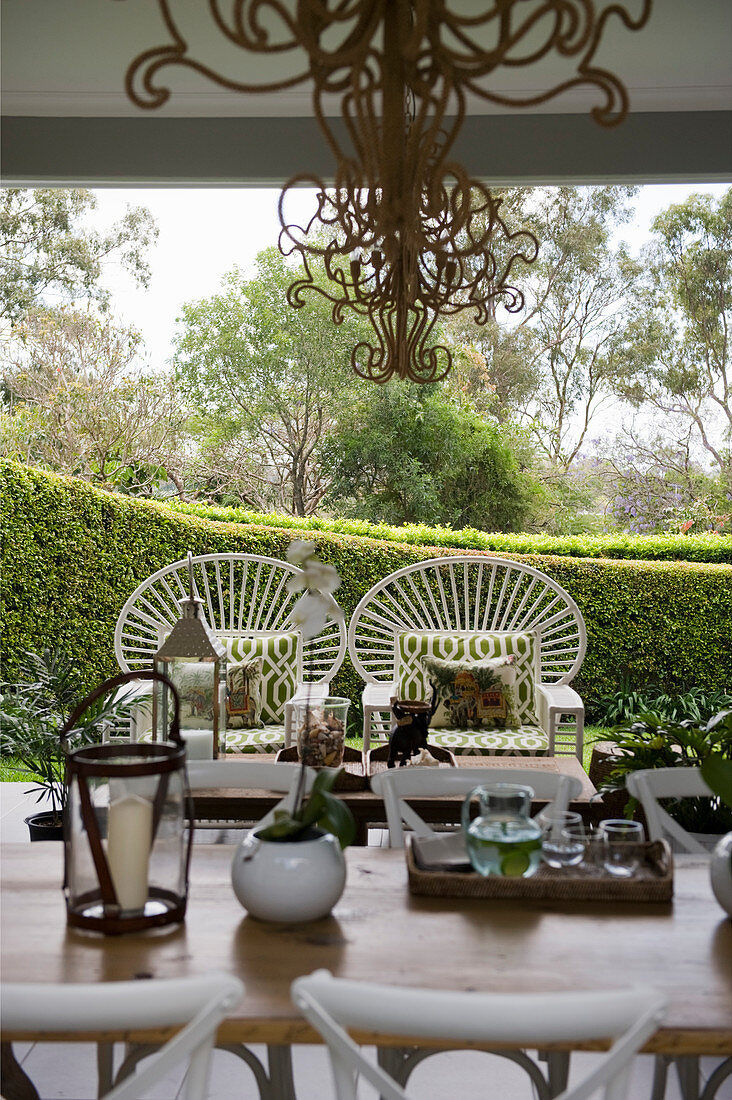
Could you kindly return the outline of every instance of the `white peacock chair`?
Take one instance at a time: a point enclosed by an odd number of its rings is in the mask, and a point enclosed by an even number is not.
[[[227,730],[227,752],[273,752],[292,741],[295,702],[303,699],[316,700],[329,694],[331,680],[341,665],[346,651],[346,628],[342,610],[332,597],[332,610],[323,629],[314,637],[304,639],[292,622],[292,613],[300,592],[290,593],[286,582],[302,570],[282,560],[244,553],[201,554],[192,558],[194,594],[203,601],[203,613],[210,627],[226,646],[230,660],[242,659],[242,649],[262,657],[264,667],[262,728]],[[153,573],[135,589],[121,610],[115,629],[115,655],[123,671],[150,669],[156,651],[180,616],[180,601],[188,596],[188,559],[181,559]],[[132,737],[143,734],[138,723]]]
[[[418,661],[425,654],[456,661],[513,655],[515,662],[519,729],[430,728],[430,742],[460,753],[502,755],[576,755],[582,761],[585,705],[570,684],[583,662],[587,635],[582,614],[572,597],[551,578],[529,565],[502,558],[477,554],[428,559],[397,570],[373,586],[358,603],[349,625],[348,644],[351,660],[363,680],[364,754],[370,749],[372,739],[388,737],[391,698],[427,699],[429,688]]]

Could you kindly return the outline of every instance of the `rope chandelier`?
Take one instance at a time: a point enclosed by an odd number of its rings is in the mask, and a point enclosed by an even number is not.
[[[475,323],[484,325],[498,299],[513,313],[523,308],[523,295],[510,281],[515,262],[532,263],[538,254],[538,241],[529,231],[510,232],[500,215],[501,201],[450,157],[471,95],[503,107],[533,107],[577,86],[595,86],[603,98],[590,112],[601,127],[616,126],[628,114],[628,93],[618,78],[593,62],[609,18],[619,18],[628,30],[639,30],[648,22],[652,0],[634,0],[639,12],[634,19],[622,4],[593,0],[477,0],[449,5],[443,0],[208,0],[209,17],[228,46],[277,59],[292,50],[303,56],[302,70],[267,83],[244,84],[196,59],[172,14],[173,0],[157,0],[172,42],[143,52],[131,63],[126,76],[127,95],[140,108],[153,109],[167,102],[171,92],[156,82],[161,69],[171,65],[188,67],[228,89],[244,93],[280,91],[310,80],[313,112],[336,162],[334,185],[305,173],[286,183],[279,199],[280,252],[298,257],[305,274],[288,287],[289,305],[302,308],[309,293],[320,294],[331,303],[333,323],[342,323],[347,309],[367,319],[374,336],[352,349],[351,364],[356,373],[378,383],[397,376],[421,383],[443,379],[451,367],[451,352],[431,339],[439,317],[471,310]],[[500,70],[540,64],[554,53],[574,69],[561,81],[530,96],[495,90],[491,83]],[[288,223],[285,207],[293,188],[314,187],[318,207],[305,227]]]

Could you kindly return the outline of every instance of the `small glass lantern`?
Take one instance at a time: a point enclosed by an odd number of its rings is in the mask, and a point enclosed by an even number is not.
[[[181,601],[182,616],[154,656],[153,669],[176,686],[180,702],[180,720],[181,734],[189,759],[212,760],[225,750],[226,648],[209,627],[202,614],[203,602],[194,595],[192,554],[188,552],[189,596]],[[171,713],[170,697],[163,681],[163,686],[155,690],[153,696],[153,740],[167,740]]]
[[[113,935],[184,921],[193,826],[185,764],[186,752],[178,729],[178,700],[174,684],[166,682],[175,706],[167,743],[126,742],[84,746],[68,753],[66,764],[66,802],[64,818],[65,863],[64,889],[69,926]],[[71,732],[82,713],[101,695],[135,679],[159,681],[159,674],[149,671],[121,675],[104,683],[80,704],[61,732],[62,739]]]

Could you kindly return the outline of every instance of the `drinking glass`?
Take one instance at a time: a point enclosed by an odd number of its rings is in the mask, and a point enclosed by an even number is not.
[[[600,835],[603,857],[603,867],[608,873],[617,877],[631,877],[640,866],[641,845],[644,839],[644,832],[642,823],[620,819],[611,819],[600,822]]]
[[[542,829],[542,859],[552,868],[561,868],[578,864],[582,861],[585,847],[584,830],[581,815],[575,812],[547,810],[541,812],[536,818]]]

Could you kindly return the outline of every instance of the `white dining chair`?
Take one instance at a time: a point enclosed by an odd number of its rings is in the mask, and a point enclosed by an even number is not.
[[[283,794],[283,798],[257,823],[256,827],[264,827],[274,820],[275,813],[279,810],[291,810],[294,804],[302,766],[294,762],[221,758],[215,761],[188,761],[187,766],[188,783],[192,793],[200,789],[238,789],[242,790],[261,789]],[[221,829],[251,827],[252,822],[230,821],[218,821],[212,822],[195,819],[195,829]],[[312,769],[307,769],[304,784],[304,794],[309,792],[314,776]]]
[[[714,797],[714,793],[704,780],[698,767],[644,769],[628,774],[626,784],[628,792],[640,802],[646,818],[650,840],[669,839],[676,851],[710,855],[710,848],[705,846],[673,819],[659,803],[659,799],[671,798]]]
[[[4,983],[0,988],[3,1027],[7,1033],[31,1032],[35,1035],[62,1033],[69,1036],[91,1032],[158,1029],[184,1026],[165,1044],[155,1049],[133,1073],[104,1093],[104,1100],[142,1100],[171,1070],[187,1064],[183,1097],[187,1100],[206,1100],[211,1054],[218,1026],[240,1001],[244,992],[243,984],[233,976],[215,972],[199,977],[166,980],[158,979],[80,984],[30,983]]]
[[[366,1058],[347,1030],[365,1033],[475,1044],[499,1044],[533,1048],[541,1044],[570,1044],[612,1040],[610,1051],[600,1055],[584,1078],[561,1093],[557,1100],[585,1100],[603,1088],[605,1100],[622,1100],[627,1094],[631,1058],[657,1029],[665,1012],[665,1000],[650,988],[609,991],[514,994],[448,991],[398,987],[335,978],[328,970],[319,970],[295,980],[290,990],[294,1004],[328,1045],[337,1100],[355,1100],[359,1074],[376,1088],[382,1100],[406,1100],[407,1093],[385,1069]]]
[[[626,776],[626,786],[630,795],[639,800],[645,816],[650,840],[668,840],[676,852],[711,855],[711,847],[717,840],[717,836],[709,836],[709,847],[705,845],[673,819],[660,803],[659,799],[676,798],[714,797],[714,793],[703,778],[699,767],[680,767],[676,768],[641,769]],[[656,1055],[654,1077],[650,1100],[662,1100],[666,1092],[669,1067],[674,1064],[684,1096],[698,1094],[700,1075],[699,1059],[695,1056],[674,1056]]]
[[[390,847],[405,847],[404,824],[408,825],[416,835],[423,837],[438,835],[405,800],[410,798],[452,795],[465,796],[477,786],[496,782],[525,785],[532,788],[535,798],[550,803],[552,809],[565,810],[571,800],[579,796],[582,789],[580,780],[571,776],[529,768],[455,767],[408,767],[385,770],[376,774],[370,780],[372,790],[383,799],[387,820]]]

